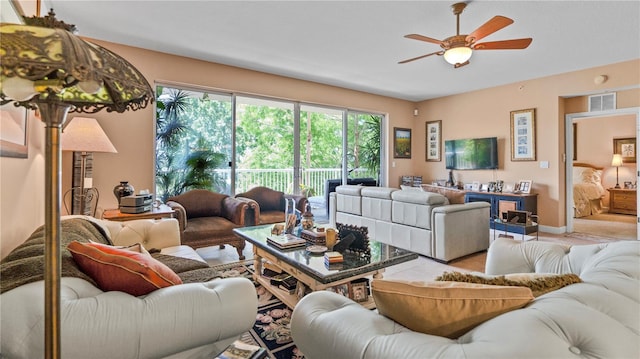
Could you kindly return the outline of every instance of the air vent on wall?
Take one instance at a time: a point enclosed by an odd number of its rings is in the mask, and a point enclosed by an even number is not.
[[[610,110],[614,110],[616,107],[616,93],[608,93],[606,94],[602,94],[589,96],[589,112]]]

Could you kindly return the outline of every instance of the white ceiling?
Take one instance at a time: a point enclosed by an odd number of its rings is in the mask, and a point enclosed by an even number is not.
[[[402,65],[398,61],[440,50],[438,45],[403,38],[404,34],[417,33],[441,40],[456,33],[456,23],[450,7],[454,1],[154,1],[43,0],[43,8],[53,7],[59,19],[76,25],[80,35],[103,40],[286,76],[414,101],[439,97],[571,71],[640,58],[640,1],[470,1],[460,19],[461,33],[468,34],[495,15],[502,15],[515,20],[513,24],[483,39],[487,41],[532,37],[533,43],[525,50],[475,51],[470,64],[456,70],[441,57],[434,56]]]

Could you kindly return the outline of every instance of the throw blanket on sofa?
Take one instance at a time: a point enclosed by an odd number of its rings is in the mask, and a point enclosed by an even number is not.
[[[44,266],[45,232],[44,225],[33,232],[29,238],[0,262],[0,294],[4,292],[28,283],[44,279]],[[93,241],[105,244],[110,244],[105,233],[96,225],[84,219],[69,219],[61,222],[60,234],[61,240],[61,266],[62,276],[80,277],[96,285],[94,281],[77,267],[70,252],[65,249],[69,243],[75,240],[81,242]]]
[[[35,230],[27,240],[15,249],[0,262],[0,294],[22,285],[44,279],[44,243],[45,236],[44,225]],[[90,241],[112,245],[100,226],[82,218],[74,218],[61,221],[61,277],[76,277],[81,278],[97,286],[91,278],[81,271],[73,259],[71,254],[66,248],[69,243],[76,241],[85,243]],[[176,273],[184,283],[204,282],[217,278],[221,278],[221,272],[210,267],[205,263],[195,260],[156,253],[151,253],[153,257],[166,265]]]

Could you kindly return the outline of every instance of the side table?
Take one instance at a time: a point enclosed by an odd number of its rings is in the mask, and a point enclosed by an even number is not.
[[[610,195],[609,213],[628,214],[635,215],[637,214],[637,210],[636,189],[609,188],[608,190]]]
[[[174,214],[174,210],[170,207],[162,203],[159,207],[155,207],[150,211],[134,214],[125,213],[121,213],[119,209],[107,209],[102,213],[102,218],[106,220],[117,221],[126,221],[140,219],[153,219],[168,218],[172,218]]]

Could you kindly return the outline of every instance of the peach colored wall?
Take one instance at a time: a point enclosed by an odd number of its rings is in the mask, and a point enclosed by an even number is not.
[[[500,166],[499,170],[454,171],[455,180],[466,182],[478,181],[485,182],[500,179],[510,183],[523,179],[533,180],[533,191],[538,194],[538,211],[542,225],[555,228],[564,227],[566,220],[565,214],[564,133],[565,97],[580,94],[602,92],[608,89],[622,88],[640,85],[640,59],[621,63],[510,84],[497,87],[425,101],[418,104],[419,114],[413,129],[417,133],[424,133],[425,121],[442,120],[442,140],[496,136],[499,140],[499,158]],[[537,136],[536,161],[510,161],[510,111],[535,108]],[[424,152],[425,136],[413,136],[420,151],[419,158],[414,159],[417,175],[422,175],[425,180],[448,177],[444,162],[426,162]],[[626,94],[617,107],[640,107],[640,97]],[[604,84],[596,85],[593,80],[598,74],[606,74],[609,79]],[[549,161],[549,168],[540,168],[540,161]]]
[[[44,132],[44,124],[31,114],[28,119],[28,159],[0,157],[0,259],[16,246],[25,240],[30,233],[44,222]]]

